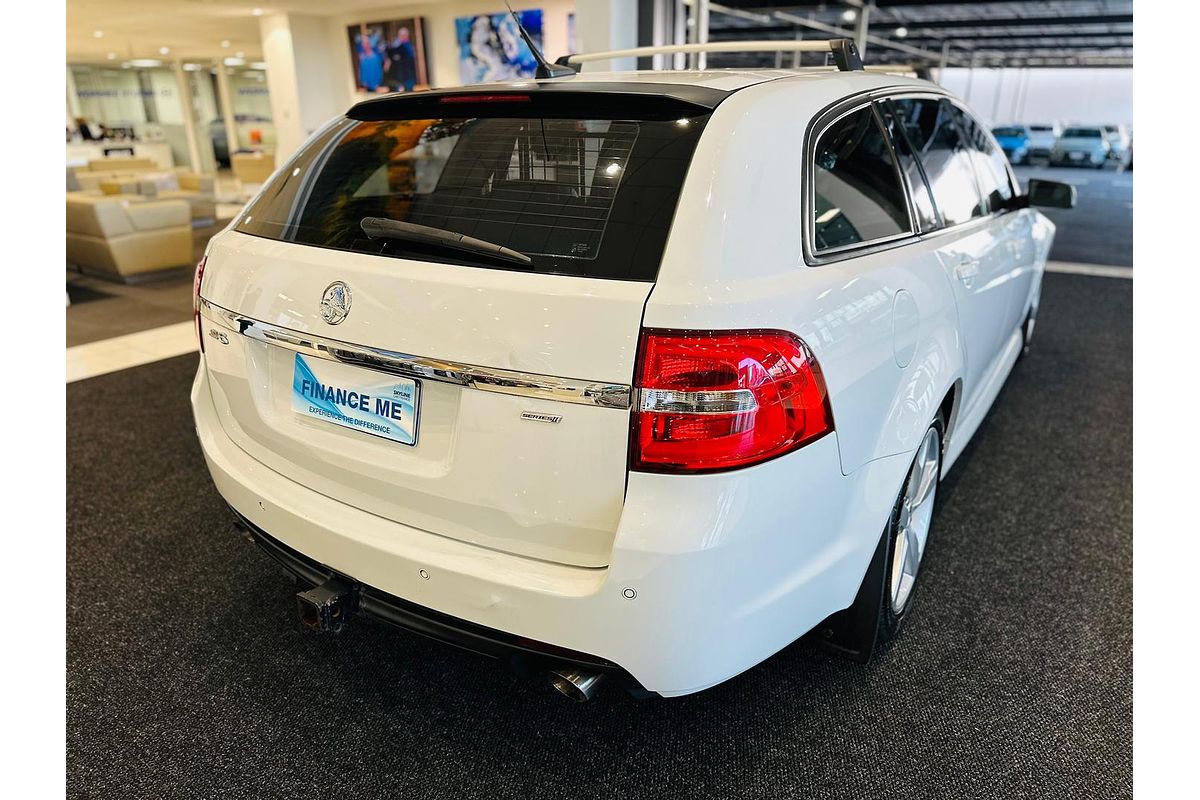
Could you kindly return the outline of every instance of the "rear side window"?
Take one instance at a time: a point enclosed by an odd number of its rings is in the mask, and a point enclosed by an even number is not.
[[[914,211],[921,230],[926,231],[935,229],[940,225],[930,192],[921,166],[903,129],[898,117],[887,101],[881,101],[878,106],[890,138],[894,146],[901,169],[906,177]]]
[[[901,98],[892,102],[924,166],[937,207],[946,225],[955,225],[986,214],[986,208],[977,186],[969,148],[954,119],[957,110],[952,104],[929,98]]]
[[[815,148],[814,193],[814,237],[813,248],[815,252],[865,243],[911,232],[904,190],[888,143],[874,113],[866,106],[837,120],[820,135]]]
[[[248,209],[236,229],[244,233],[313,246],[498,269],[514,269],[585,277],[654,281],[682,183],[706,115],[667,120],[605,119],[512,113],[513,103],[501,103],[505,115],[383,120],[341,120],[305,148]],[[439,229],[514,250],[529,257],[529,265],[514,265],[401,237],[368,238],[360,223],[370,217]]]
[[[955,106],[953,111],[957,113],[957,120],[963,131],[969,147],[980,189],[985,198],[988,209],[994,211],[1004,208],[1014,195],[1007,167],[1007,160],[1002,151],[982,126],[968,114]]]

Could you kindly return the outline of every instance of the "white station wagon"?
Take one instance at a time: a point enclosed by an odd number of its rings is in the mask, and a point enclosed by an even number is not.
[[[1032,334],[1053,225],[1030,204],[1071,206],[1072,187],[1036,180],[1024,194],[989,131],[957,100],[932,83],[864,71],[849,44],[807,42],[796,48],[832,47],[841,69],[592,73],[369,99],[317,132],[210,246],[196,276],[196,313],[203,354],[192,392],[196,428],[215,484],[248,535],[301,579],[300,616],[313,630],[338,631],[355,614],[369,615],[540,672],[565,694],[586,700],[604,675],[639,696],[692,694],[747,670],[809,632],[860,660],[896,633],[910,611],[940,479],[966,446]]]

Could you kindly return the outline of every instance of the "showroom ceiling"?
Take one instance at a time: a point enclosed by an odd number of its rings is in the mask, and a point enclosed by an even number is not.
[[[948,0],[875,0],[868,12],[869,34],[905,48],[892,49],[877,41],[867,42],[867,63],[898,62],[935,66],[947,45],[950,65],[1006,66],[1131,66],[1133,54],[1132,0],[998,0],[991,2],[952,2]],[[723,0],[711,6],[710,39],[719,40],[754,38],[794,39],[799,30],[807,38],[826,38],[835,34],[830,28],[842,29],[851,37],[865,1],[796,2],[792,0]],[[766,65],[772,56],[760,57],[709,58],[710,65]]]
[[[867,44],[867,62],[936,64],[943,47],[948,44],[951,65],[968,66],[973,55],[978,66],[1130,66],[1132,62],[1132,0],[995,0],[991,2],[952,2],[948,0],[877,0],[869,12],[869,33],[878,39]],[[261,8],[248,0],[67,0],[66,48],[70,62],[98,62],[136,58],[210,58],[242,52],[249,60],[262,57],[256,9],[328,15],[332,5],[340,14],[389,5],[382,0],[302,0],[265,0]],[[726,0],[712,5],[711,39],[767,38],[794,39],[798,30],[807,38],[827,38],[839,29],[852,36],[855,23],[846,16],[859,14],[865,0],[802,2],[795,0]],[[709,60],[713,66],[768,65],[774,56],[720,56]],[[537,0],[524,0],[513,7],[535,7]],[[893,42],[906,49],[885,48],[878,40]]]
[[[267,13],[284,11],[319,15],[352,13],[359,9],[377,9],[388,4],[386,0],[260,0],[257,4],[251,0],[66,0],[66,49],[68,60],[73,63],[140,58],[179,58],[208,59],[243,52],[248,60],[262,57],[259,22],[254,10]],[[160,52],[162,47],[169,48],[167,55]]]

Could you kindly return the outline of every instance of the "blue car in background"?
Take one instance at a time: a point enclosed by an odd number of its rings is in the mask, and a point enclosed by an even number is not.
[[[1011,164],[1015,165],[1027,162],[1030,156],[1030,146],[1031,132],[1027,126],[1004,126],[995,128],[991,131]]]

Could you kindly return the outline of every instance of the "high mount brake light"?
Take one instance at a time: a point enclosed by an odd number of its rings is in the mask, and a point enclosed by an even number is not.
[[[438,99],[438,104],[464,104],[487,103],[527,103],[532,101],[528,95],[521,94],[499,93],[494,94],[450,95]]]
[[[193,288],[193,303],[195,328],[198,339],[199,349],[202,354],[204,351],[204,341],[202,331],[201,318],[200,314],[201,308],[201,297],[200,293],[206,262],[206,257],[203,257],[197,264],[194,275]]]
[[[720,471],[757,464],[799,448],[833,430],[834,426],[824,379],[816,359],[803,341],[791,333],[771,330],[725,331],[691,331],[643,329],[636,373],[637,393],[632,418],[630,466],[633,471],[687,473]]]

